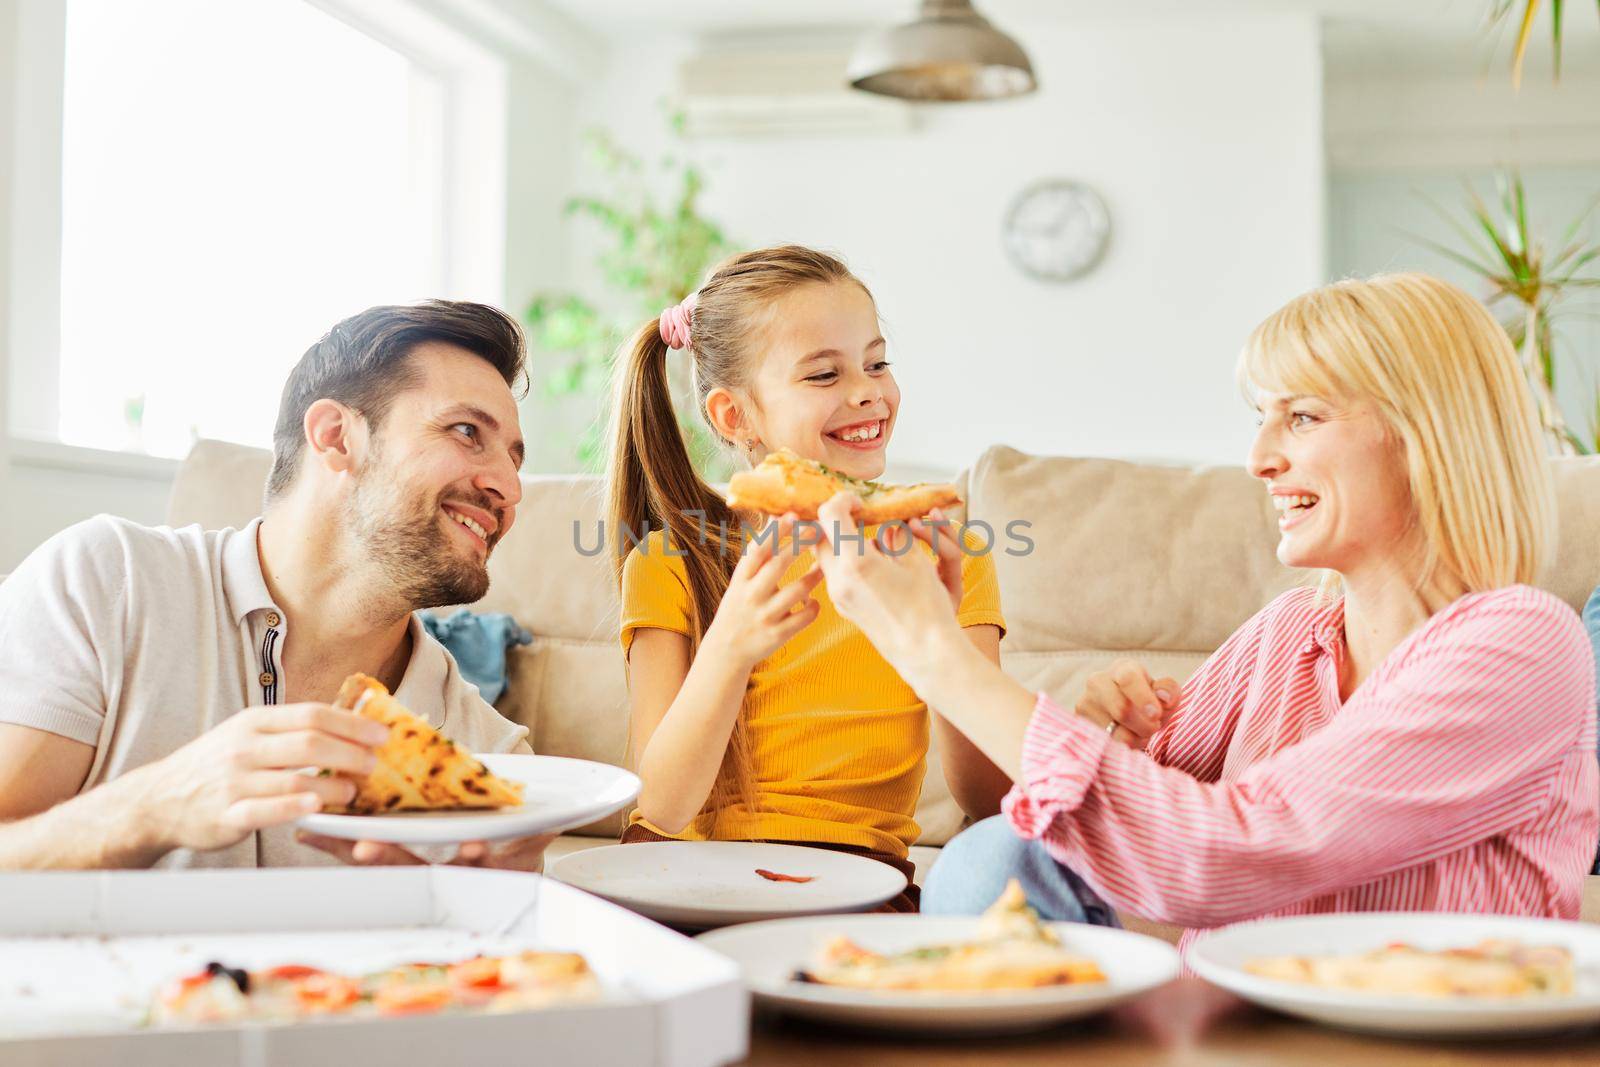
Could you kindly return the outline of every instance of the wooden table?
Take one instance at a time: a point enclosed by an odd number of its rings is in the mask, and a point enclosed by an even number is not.
[[[982,1038],[920,1038],[847,1031],[799,1019],[757,1016],[748,1063],[757,1067],[830,1067],[859,1064],[874,1067],[933,1067],[1070,1064],[1074,1067],[1287,1067],[1301,1063],[1323,1067],[1477,1067],[1600,1067],[1600,1027],[1549,1037],[1446,1042],[1391,1039],[1346,1033],[1261,1010],[1194,977],[1186,977],[1106,1015],[1031,1035]]]

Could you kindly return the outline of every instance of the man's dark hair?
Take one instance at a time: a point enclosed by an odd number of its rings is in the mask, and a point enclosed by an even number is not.
[[[435,300],[412,305],[376,306],[339,322],[304,354],[291,372],[283,391],[274,433],[274,460],[265,491],[269,503],[294,482],[305,447],[304,420],[308,408],[320,398],[333,399],[355,409],[377,430],[397,394],[418,384],[419,375],[408,359],[416,346],[431,341],[452,343],[488,361],[520,398],[526,391],[525,339],[518,322],[496,308],[478,303]]]

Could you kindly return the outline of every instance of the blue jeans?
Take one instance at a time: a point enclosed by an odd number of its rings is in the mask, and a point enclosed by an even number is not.
[[[1030,904],[1044,920],[1075,922],[1106,926],[1120,926],[1113,909],[1073,872],[1055,861],[1039,842],[1019,838],[1004,816],[994,816],[974,824],[947,844],[927,876],[922,891],[920,911],[924,914],[979,915],[998,898],[1010,878],[1017,878]]]

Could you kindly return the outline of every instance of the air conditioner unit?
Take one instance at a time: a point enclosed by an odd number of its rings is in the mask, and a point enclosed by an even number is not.
[[[706,52],[685,60],[680,70],[680,95],[688,135],[703,137],[745,137],[906,131],[914,125],[911,105],[851,89],[846,79],[847,50],[781,49],[766,47]]]

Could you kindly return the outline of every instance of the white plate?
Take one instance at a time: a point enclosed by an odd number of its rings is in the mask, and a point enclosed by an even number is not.
[[[635,801],[641,785],[637,777],[626,770],[606,764],[570,758],[513,754],[476,754],[493,774],[524,784],[524,804],[490,811],[409,812],[384,815],[311,814],[297,824],[308,831],[338,838],[408,844],[456,844],[468,841],[495,841],[563,831],[593,822]]]
[[[1201,977],[1257,1004],[1337,1027],[1368,1032],[1432,1037],[1524,1033],[1600,1023],[1600,925],[1553,920],[1462,914],[1362,913],[1267,919],[1224,928],[1195,941],[1187,961]],[[1572,951],[1578,974],[1574,995],[1519,999],[1467,997],[1450,999],[1423,996],[1403,997],[1319,988],[1260,977],[1243,970],[1246,961],[1263,956],[1345,954],[1366,951],[1400,940],[1428,950],[1470,946],[1487,938],[1508,938],[1532,945],[1561,945]]]
[[[550,876],[666,924],[697,929],[789,916],[861,911],[882,903],[906,889],[906,877],[886,863],[864,857],[820,848],[745,842],[669,841],[598,847],[569,854],[552,865]],[[815,879],[807,883],[774,882],[755,874],[757,869]]]
[[[792,919],[744,925],[701,935],[697,940],[737,961],[758,1003],[792,1014],[847,1025],[926,1033],[992,1033],[1034,1030],[1102,1011],[1170,982],[1179,972],[1179,956],[1173,947],[1160,940],[1121,929],[1066,923],[1050,924],[1068,948],[1093,958],[1109,978],[1107,982],[1021,991],[961,994],[906,991],[880,992],[846,989],[796,981],[793,972],[811,962],[824,942],[842,934],[870,949],[884,953],[973,938],[978,928],[978,917],[879,914]]]

